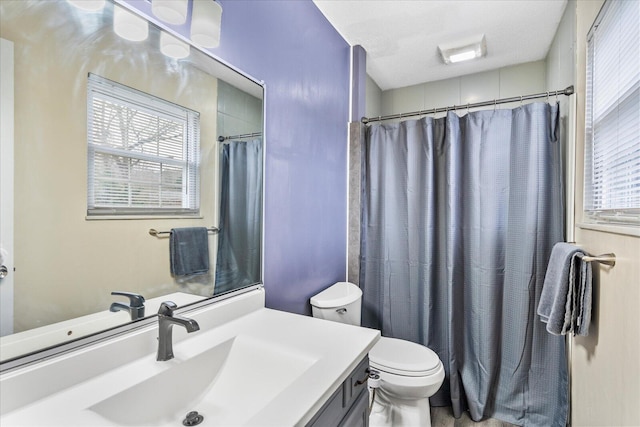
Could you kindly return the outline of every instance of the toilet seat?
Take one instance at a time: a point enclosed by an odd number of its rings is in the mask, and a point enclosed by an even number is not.
[[[412,377],[417,377],[430,376],[438,373],[442,366],[441,362],[436,353],[427,347],[409,341],[385,337],[381,337],[380,339],[369,352],[370,365],[373,369],[397,375]]]

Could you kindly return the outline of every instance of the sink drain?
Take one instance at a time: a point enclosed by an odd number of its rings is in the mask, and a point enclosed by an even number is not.
[[[196,411],[193,411],[188,413],[182,423],[185,426],[194,426],[200,424],[203,420],[205,418]]]

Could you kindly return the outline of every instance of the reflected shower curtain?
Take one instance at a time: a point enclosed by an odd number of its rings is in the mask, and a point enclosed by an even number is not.
[[[258,139],[249,141],[232,141],[223,146],[222,157],[220,221],[216,266],[214,296],[222,293],[258,282],[260,278],[262,207],[262,186],[263,168],[262,141]]]
[[[442,119],[425,118],[392,124],[378,124],[368,127],[363,156],[363,186],[360,284],[363,290],[363,325],[380,329],[383,335],[425,344],[438,354],[446,369],[445,384],[430,402],[435,406],[452,406],[456,418],[467,408],[474,421],[490,417],[525,426],[565,426],[567,411],[567,379],[564,338],[548,334],[535,313],[552,245],[563,239],[563,217],[561,165],[558,132],[558,107],[536,102],[511,110],[473,112],[461,117],[451,112]]]

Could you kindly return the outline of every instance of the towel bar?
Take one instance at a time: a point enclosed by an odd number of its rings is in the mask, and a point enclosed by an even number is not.
[[[616,258],[615,254],[613,253],[606,253],[608,254],[603,254],[596,256],[585,256],[581,259],[587,262],[598,262],[612,267],[615,266]]]
[[[608,254],[603,254],[596,256],[583,256],[582,260],[586,262],[598,262],[612,267],[615,266],[616,258],[615,253],[606,253]],[[572,244],[576,245],[576,242],[566,242]]]
[[[149,234],[156,237],[166,234],[171,234],[171,231],[158,231],[154,229],[149,229]],[[219,232],[219,228],[215,227],[211,226],[213,227],[207,229],[207,231],[216,234]]]

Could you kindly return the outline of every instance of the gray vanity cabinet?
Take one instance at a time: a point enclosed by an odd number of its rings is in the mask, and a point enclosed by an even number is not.
[[[344,382],[338,388],[325,404],[311,420],[306,427],[368,427],[368,421],[369,393],[367,388],[367,384],[369,360],[366,356]]]

